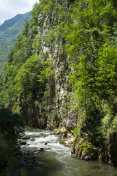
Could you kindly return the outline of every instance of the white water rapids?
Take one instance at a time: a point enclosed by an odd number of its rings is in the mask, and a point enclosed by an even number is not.
[[[71,155],[71,150],[70,148],[65,146],[62,144],[60,144],[60,141],[59,136],[55,135],[50,131],[46,130],[35,130],[31,131],[26,131],[25,134],[27,136],[31,138],[31,137],[35,139],[35,141],[33,141],[27,140],[27,144],[26,146],[22,146],[22,150],[24,148],[32,149],[33,148],[39,149],[37,148],[44,148],[44,152],[40,154],[39,159],[41,161],[45,164],[44,165],[40,172],[36,173],[36,171],[28,172],[25,171],[23,176],[95,176],[117,176],[117,169],[110,166],[97,161],[92,161],[88,162],[80,160],[74,159]]]

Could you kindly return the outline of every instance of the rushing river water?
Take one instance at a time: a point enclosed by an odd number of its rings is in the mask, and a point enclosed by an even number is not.
[[[35,137],[35,141],[32,141],[28,140],[26,146],[22,146],[22,150],[26,150],[27,147],[29,151],[35,148],[44,148],[44,152],[40,154],[39,155],[39,162],[43,164],[39,168],[27,169],[22,169],[22,176],[117,176],[117,169],[106,164],[96,161],[84,161],[75,159],[71,156],[71,152],[69,147],[67,147],[60,143],[59,137],[55,135],[50,131],[44,130],[37,130],[33,131],[27,131],[26,130],[25,135],[31,137]]]

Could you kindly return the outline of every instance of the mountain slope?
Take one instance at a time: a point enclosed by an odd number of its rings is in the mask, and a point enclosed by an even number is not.
[[[75,140],[73,144],[72,154],[78,158],[87,160],[99,158],[109,163],[117,166],[117,46],[117,7],[113,0],[109,0],[105,2],[105,0],[98,1],[88,0],[81,0],[77,1],[71,0],[62,1],[50,0],[40,0],[39,4],[36,4],[31,12],[32,16],[31,20],[26,23],[22,32],[18,37],[13,49],[9,56],[9,61],[7,64],[7,68],[5,71],[5,82],[1,82],[4,86],[0,93],[1,102],[13,111],[20,113],[25,120],[27,125],[34,127],[45,128],[52,129],[58,127],[57,134],[62,133],[64,137],[71,133],[75,136]],[[63,126],[62,130],[58,131]]]
[[[14,44],[23,27],[25,21],[29,19],[30,19],[30,12],[29,12],[25,14],[19,14],[14,17],[11,19],[7,20],[1,25],[0,26],[0,72],[2,71],[7,60],[7,57],[13,47]]]

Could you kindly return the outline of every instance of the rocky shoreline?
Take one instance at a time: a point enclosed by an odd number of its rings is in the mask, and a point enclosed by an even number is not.
[[[117,167],[117,133],[114,133],[113,131],[113,135],[109,136],[108,137],[103,143],[101,147],[96,147],[90,143],[87,139],[87,133],[86,136],[83,136],[80,134],[76,136],[73,135],[72,132],[68,131],[65,127],[63,127],[53,130],[54,134],[59,135],[61,139],[61,143],[62,143],[67,146],[71,147],[71,152],[72,156],[78,159],[89,161],[90,160],[99,160],[104,162],[115,167]]]
[[[18,164],[18,168],[16,172],[17,174],[17,176],[22,176],[22,172],[23,170],[27,170],[31,171],[34,170],[38,175],[38,170],[43,168],[43,164],[39,159],[40,154],[44,152],[44,148],[27,148],[28,144],[27,143],[28,140],[33,141],[35,141],[35,138],[33,137],[29,137],[24,135],[19,139],[18,140],[16,148],[18,149],[17,154]]]
[[[75,137],[72,133],[73,132],[68,131],[65,127],[61,127],[53,130],[53,134],[59,135],[60,137],[60,143],[70,147],[71,149],[71,155],[76,158],[78,159],[87,160],[101,160],[105,162],[114,166],[117,166],[113,164],[109,158],[106,159],[108,160],[105,160],[104,152],[95,147],[90,143],[85,140],[79,136]],[[41,153],[45,152],[45,149],[43,148],[32,148],[28,149],[27,146],[27,141],[35,141],[35,137],[31,136],[32,137],[26,136],[25,135],[20,138],[22,139],[18,139],[18,143],[17,148],[21,146],[21,153],[18,155],[19,167],[18,171],[19,175],[17,176],[21,176],[21,169],[37,170],[43,168],[43,164],[40,160],[39,157]],[[47,144],[48,143],[43,144],[46,146]],[[38,137],[37,135],[36,137]],[[22,147],[23,145],[23,149]],[[108,157],[108,155],[106,156]]]

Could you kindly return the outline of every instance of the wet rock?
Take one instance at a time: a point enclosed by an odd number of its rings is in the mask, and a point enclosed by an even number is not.
[[[31,142],[35,141],[35,138],[30,138],[30,141],[33,141]]]
[[[86,160],[93,160],[98,158],[98,149],[89,142],[85,140],[82,138],[79,137],[75,139],[73,147],[71,152],[73,155],[74,156],[79,159]]]
[[[21,145],[26,145],[26,143],[27,141],[22,139],[18,139],[18,143]]]
[[[44,152],[44,148],[39,148],[36,150],[40,153],[43,153]]]
[[[50,150],[52,148],[47,148],[47,150]]]
[[[75,152],[74,148],[71,149],[71,154],[74,154]]]
[[[22,156],[20,158],[19,164],[20,168],[30,168],[28,169],[32,168],[31,169],[37,166],[36,165],[36,164],[38,160],[37,156],[39,155],[35,155],[35,153],[31,151],[33,150],[29,150],[25,149],[23,152],[22,150]]]
[[[59,135],[60,133],[60,129],[55,129],[53,132],[54,134]]]
[[[61,137],[66,137],[68,132],[66,128],[65,127],[61,127],[59,128],[54,130],[53,133],[57,135],[61,135]]]
[[[45,145],[49,144],[47,143],[46,141]]]
[[[31,138],[27,136],[23,136],[22,139],[25,140],[29,140]]]
[[[62,136],[61,141],[64,145],[72,147],[73,143],[74,143],[75,137],[70,133],[66,133],[66,136],[65,134],[63,135]]]
[[[75,138],[73,135],[72,137],[68,138],[64,141],[65,143],[65,145],[70,146],[72,146],[74,142]]]
[[[63,126],[60,130],[60,133],[65,134],[67,133],[67,129],[64,127]]]
[[[109,159],[109,163],[115,166],[117,166],[117,132],[114,132],[110,134],[108,138],[108,149]]]
[[[66,138],[67,137],[67,133],[64,133],[63,136],[63,138]]]

